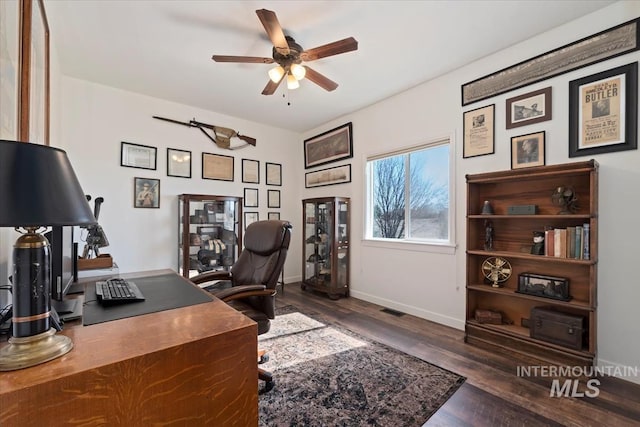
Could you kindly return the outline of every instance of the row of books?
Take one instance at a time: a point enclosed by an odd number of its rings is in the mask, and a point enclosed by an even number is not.
[[[590,226],[588,222],[580,226],[572,226],[564,228],[560,228],[545,230],[545,255],[563,258],[569,258],[586,260],[590,260],[589,245]]]

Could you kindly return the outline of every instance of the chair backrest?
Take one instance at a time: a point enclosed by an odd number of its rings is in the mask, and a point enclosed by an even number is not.
[[[285,261],[291,238],[291,225],[288,221],[272,220],[254,222],[247,227],[244,238],[244,248],[232,268],[232,281],[234,285],[262,284],[269,289],[275,289]]]

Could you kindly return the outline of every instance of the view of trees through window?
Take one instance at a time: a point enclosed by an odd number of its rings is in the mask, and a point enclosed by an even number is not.
[[[370,222],[372,227],[371,236],[375,238],[433,240],[449,240],[449,144],[440,144],[397,155],[390,156],[369,161],[369,176],[372,187],[372,199],[369,206]]]

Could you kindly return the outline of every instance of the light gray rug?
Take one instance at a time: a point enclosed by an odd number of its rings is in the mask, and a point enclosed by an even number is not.
[[[295,311],[278,315],[272,323],[270,333],[259,336],[259,348],[267,350],[270,360],[261,366],[274,373],[275,389],[259,396],[260,426],[422,426],[426,421],[464,382],[463,377],[334,325],[328,325]]]

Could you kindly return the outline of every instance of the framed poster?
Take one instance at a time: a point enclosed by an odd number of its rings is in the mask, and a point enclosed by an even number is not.
[[[506,100],[506,128],[509,129],[550,120],[552,117],[552,86],[546,88],[531,92],[515,97]]]
[[[495,123],[494,125],[495,104],[491,104],[471,111],[464,112],[463,129],[463,158],[485,155],[494,153]]]
[[[545,165],[545,131],[519,136],[511,137],[511,169],[517,169],[529,167]]]
[[[18,134],[19,124],[18,112],[19,98],[19,82],[20,56],[19,52],[20,38],[19,30],[20,18],[19,1],[0,1],[0,139],[13,140],[19,140]]]
[[[242,159],[242,183],[250,183],[259,184],[260,181],[259,176],[259,161],[255,160],[246,159]]]
[[[304,140],[304,160],[306,169],[316,166],[341,160],[353,157],[352,123],[350,122],[340,126],[308,139]]]
[[[351,182],[351,164],[346,165],[305,173],[305,187],[309,188],[346,183]]]
[[[157,156],[157,148],[150,146],[130,143],[122,141],[121,144],[121,166],[143,169],[156,170]]]
[[[637,114],[638,68],[637,61],[629,64],[569,82],[569,157],[588,156],[611,152],[637,149]]]
[[[169,176],[176,177],[191,178],[192,170],[192,166],[191,151],[182,150],[170,148],[167,148],[167,175]]]
[[[258,207],[259,203],[258,194],[258,189],[256,188],[244,188],[244,207]]]
[[[266,162],[266,184],[269,185],[282,186],[282,168],[281,164],[272,163]]]
[[[278,190],[268,190],[267,199],[268,204],[267,205],[268,208],[280,208],[280,191]]]
[[[157,179],[134,177],[134,208],[160,208],[160,180]]]
[[[209,153],[202,153],[202,178],[207,179],[227,181],[234,181],[234,157]]]

